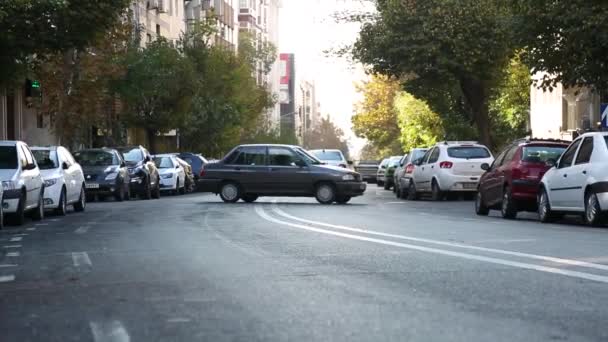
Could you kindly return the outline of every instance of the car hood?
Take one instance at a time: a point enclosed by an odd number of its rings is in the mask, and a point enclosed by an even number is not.
[[[338,166],[330,165],[315,165],[315,167],[328,170],[336,171],[342,173],[352,173],[352,171],[350,169],[344,168]]]
[[[59,168],[55,169],[50,169],[40,170],[41,175],[44,180],[49,179],[62,177],[62,174]]]
[[[17,171],[16,169],[1,169],[0,172],[0,180],[5,181],[13,180]]]

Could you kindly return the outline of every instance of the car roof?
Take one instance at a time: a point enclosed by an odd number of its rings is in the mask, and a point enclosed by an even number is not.
[[[245,144],[237,146],[237,148],[242,147],[284,147],[295,148],[299,148],[301,147],[296,145],[278,144]]]
[[[22,141],[12,140],[0,140],[0,146],[15,146]]]
[[[77,151],[77,152],[90,151],[96,151],[113,152],[117,152],[117,150],[113,148],[108,148],[104,147],[102,148],[88,148]]]
[[[337,149],[315,149],[311,150],[308,150],[312,152],[321,151],[325,151],[336,152],[340,152],[341,154],[341,150]]]
[[[608,132],[586,132],[586,133],[579,135],[579,137],[596,136],[608,136]]]
[[[159,154],[151,155],[154,157],[176,157],[176,155],[168,153],[164,153],[166,154]]]
[[[53,151],[57,150],[58,146],[30,146],[31,151],[32,150],[47,151]]]

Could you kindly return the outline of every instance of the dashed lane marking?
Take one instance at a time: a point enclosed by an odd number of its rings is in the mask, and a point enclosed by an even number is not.
[[[300,218],[289,214],[280,209],[276,204],[273,204],[273,211],[286,218],[306,223],[343,230],[371,235],[394,238],[399,239],[445,246],[475,250],[492,253],[521,257],[546,261],[573,266],[592,268],[605,271],[608,271],[608,265],[593,263],[577,260],[560,258],[512,251],[455,243],[414,237],[395,234],[391,234],[368,230],[332,224]]]
[[[16,257],[20,256],[20,252],[7,252],[6,255],[8,257]]]
[[[23,246],[21,245],[6,245],[2,247],[6,249],[13,248],[20,248]]]
[[[79,267],[83,265],[92,266],[91,260],[86,252],[73,252],[72,255],[73,264],[75,267]]]
[[[187,318],[183,318],[177,317],[175,318],[171,318],[167,319],[167,323],[186,323],[191,322],[191,319]]]
[[[50,224],[46,223],[39,223],[35,224],[35,226],[47,226]]]
[[[37,229],[34,227],[30,227],[25,229],[28,231],[34,231]]]
[[[19,265],[15,264],[0,264],[0,268],[5,268],[16,267]]]
[[[130,337],[126,329],[120,321],[114,320],[107,322],[90,322],[90,326],[93,337],[95,342],[130,342]]]
[[[13,242],[18,242],[22,240],[22,237],[20,236],[15,236],[17,237],[13,237],[8,241]]]
[[[13,275],[4,275],[0,276],[0,283],[6,282],[10,282],[15,280],[15,276]]]

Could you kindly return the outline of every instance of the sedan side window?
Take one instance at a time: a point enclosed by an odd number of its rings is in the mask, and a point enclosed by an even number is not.
[[[575,163],[576,165],[589,163],[593,149],[593,137],[586,137],[583,141],[576,157]]]
[[[239,150],[239,155],[235,159],[231,161],[231,164],[238,165],[243,165],[256,166],[265,165],[266,153],[266,147],[247,147]]]
[[[578,139],[570,145],[570,146],[563,154],[558,164],[558,168],[562,168],[569,167],[571,166],[577,149],[581,142],[581,139]]]
[[[437,147],[435,147],[430,155],[428,162],[429,164],[437,162],[439,159],[440,153],[440,149]]]
[[[504,158],[506,154],[509,150],[507,150],[509,149],[505,150],[498,155],[492,164],[491,167],[492,170],[497,168],[501,166]]]
[[[504,159],[505,160],[501,161],[501,165],[503,165],[512,161],[514,156],[516,153],[519,147],[517,145],[510,148],[505,155]]]
[[[421,159],[421,164],[427,164],[428,162],[429,157],[434,149],[430,149],[425,153]]]
[[[296,166],[300,158],[292,151],[288,149],[284,148],[269,147],[268,151],[269,159],[269,165],[276,166]]]

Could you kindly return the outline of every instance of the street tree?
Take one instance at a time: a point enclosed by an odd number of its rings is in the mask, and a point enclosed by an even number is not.
[[[449,88],[458,91],[463,98],[472,122],[476,125],[479,139],[486,144],[491,143],[489,107],[490,96],[501,78],[506,65],[514,53],[513,30],[511,8],[502,2],[491,0],[420,0],[377,0],[377,14],[371,21],[364,24],[359,37],[353,48],[353,54],[355,59],[371,67],[374,72],[396,77],[406,84],[416,85],[405,89],[416,97],[426,100],[434,107],[432,101],[438,97],[428,97],[429,90]]]
[[[37,61],[44,60],[45,55],[78,50],[90,46],[111,29],[121,20],[121,16],[131,1],[127,0],[69,1],[27,0],[2,0],[0,4],[0,49],[0,86],[6,86],[16,82],[21,82],[23,77]]]
[[[597,90],[603,90],[608,89],[608,64],[605,59],[608,54],[608,26],[605,21],[608,14],[608,2],[601,0],[516,0],[512,2],[519,19],[515,28],[522,45],[525,47],[523,59],[531,68],[534,73],[543,71],[543,76],[538,85],[546,89],[550,89],[555,86],[556,82],[561,82],[565,87],[589,86]]]
[[[401,153],[401,148],[399,140],[400,132],[397,120],[397,113],[394,106],[395,97],[400,90],[400,84],[396,79],[381,75],[373,75],[369,80],[356,86],[362,96],[362,100],[355,105],[355,114],[352,118],[353,128],[354,133],[359,137],[366,139],[379,150],[383,153],[392,155]]]
[[[190,109],[193,95],[194,73],[195,69],[189,59],[181,54],[171,43],[161,37],[142,48],[135,47],[130,50],[121,61],[125,70],[124,76],[115,81],[114,88],[123,101],[124,109],[122,117],[128,125],[145,130],[149,146],[154,152],[156,137],[159,133],[164,133],[177,127],[181,124]]]
[[[395,105],[400,133],[400,140],[404,151],[408,151],[413,148],[420,147],[427,147],[431,146],[444,137],[444,131],[442,118],[436,113],[431,110],[427,103],[406,92],[400,92],[395,99]]]

